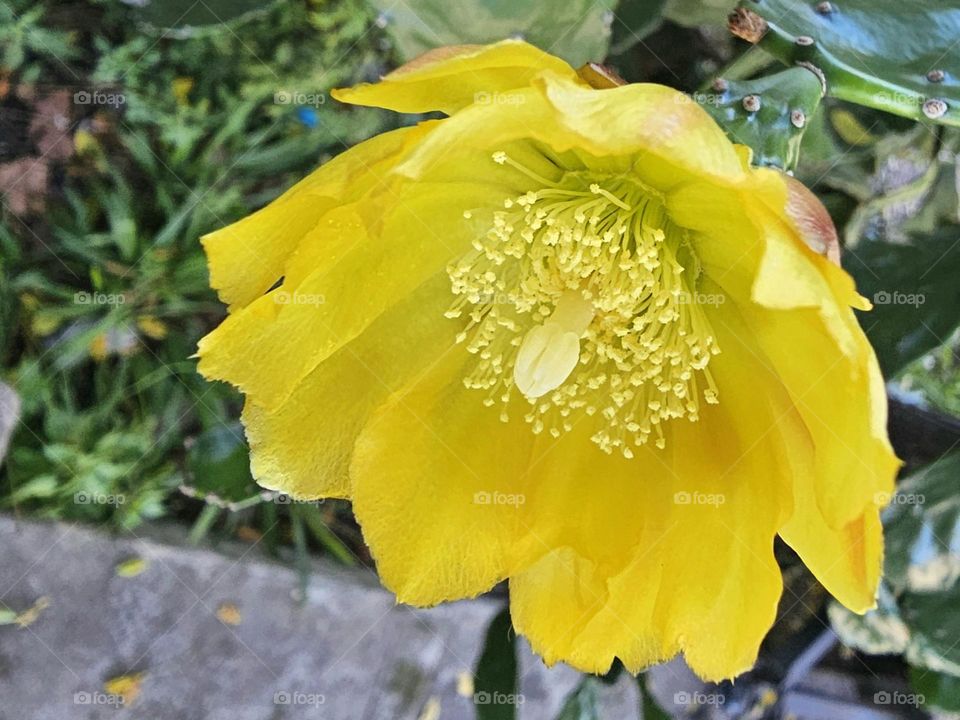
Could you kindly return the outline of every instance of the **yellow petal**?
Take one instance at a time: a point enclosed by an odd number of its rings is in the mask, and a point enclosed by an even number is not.
[[[828,525],[819,508],[812,483],[799,481],[795,486],[795,514],[781,531],[781,536],[798,554],[805,564],[829,592],[840,602],[854,612],[862,613],[874,607],[882,568],[883,544],[882,528],[879,517],[880,508],[875,505],[868,506],[861,516],[851,521],[844,527],[836,529]]]
[[[619,617],[610,609],[611,601],[608,585],[616,581],[598,570],[595,563],[577,554],[571,547],[561,547],[548,553],[530,568],[510,578],[510,605],[512,621],[519,634],[528,638],[534,650],[548,665],[564,662],[583,672],[603,674],[609,670],[614,656],[629,657],[643,667],[668,658],[673,654],[662,651],[662,642],[651,618],[661,571],[654,563],[649,563],[649,573],[629,591],[635,601],[628,616]],[[662,555],[658,552],[647,556],[659,559]]]
[[[529,85],[534,77],[543,70],[549,70],[572,79],[577,77],[575,71],[563,61],[519,40],[505,40],[492,45],[468,45],[441,47],[430,51],[385,76],[380,82],[372,84],[365,83],[351,88],[333,90],[333,97],[340,101],[353,104],[381,107],[404,113],[422,113],[436,110],[449,114],[474,103],[501,106],[511,102],[510,91]]]
[[[873,508],[878,499],[889,496],[899,464],[887,439],[885,388],[872,349],[862,335],[857,338],[856,352],[851,355],[840,348],[817,312],[812,310],[795,310],[781,313],[757,313],[751,320],[751,326],[789,390],[814,440],[816,455],[814,485],[818,509],[830,527],[841,530]],[[797,347],[804,351],[798,357]]]
[[[233,224],[205,236],[202,240],[208,259],[212,287],[217,290],[220,298],[234,309],[248,304],[267,290],[284,274],[284,265],[299,243],[316,225],[325,212],[349,198],[360,195],[381,180],[411,141],[424,135],[427,130],[423,128],[406,128],[379,135],[348,150],[314,172],[265,208]]]
[[[251,465],[254,476],[261,485],[301,498],[350,497],[348,466],[356,438],[371,412],[385,401],[387,396],[403,387],[418,373],[428,368],[452,346],[460,325],[436,313],[422,312],[449,294],[449,280],[438,275],[388,311],[358,338],[341,348],[304,378],[286,402],[272,412],[250,401],[245,404],[243,419],[251,450]]]
[[[691,173],[709,175],[729,180],[743,178],[743,169],[735,147],[705,110],[683,93],[668,87],[654,84],[631,84],[597,92],[558,76],[545,75],[537,80],[550,103],[560,115],[561,124],[590,143],[585,148],[596,154],[639,154],[638,167],[649,161],[647,154],[660,157]]]
[[[492,194],[488,186],[420,183],[403,188],[376,202],[368,199],[337,210],[335,223],[322,225],[332,247],[337,247],[336,260],[309,273],[292,267],[291,280],[301,280],[296,286],[283,285],[227,319],[199,343],[200,371],[206,378],[230,381],[264,408],[275,409],[288,398],[296,385],[322,361],[362,332],[374,320],[434,274],[444,273],[447,264],[467,251],[474,232],[473,224],[463,217],[463,209],[488,203]],[[420,307],[416,313],[444,314],[450,294],[434,307]]]
[[[653,619],[663,565],[670,550],[668,537],[671,518],[672,480],[669,467],[648,448],[639,448],[631,461],[618,454],[604,454],[591,440],[590,420],[581,420],[571,432],[545,448],[529,472],[524,524],[536,542],[529,550],[540,559],[510,577],[511,615],[515,626],[547,663],[564,662],[586,672],[604,673],[616,656],[635,669],[671,657],[679,648],[667,640]]]
[[[421,381],[396,396],[373,415],[359,437],[351,468],[354,510],[385,586],[395,593],[400,601],[422,606],[484,593],[507,574],[510,554],[518,551],[513,542],[520,512],[526,500],[518,483],[529,461],[534,436],[498,419],[499,409],[484,407],[477,392],[463,387],[463,370],[470,357],[457,346],[439,360]]]
[[[753,285],[753,296],[759,303],[753,306],[750,325],[782,378],[813,437],[816,448],[815,489],[818,508],[829,526],[840,531],[872,510],[877,497],[888,497],[900,464],[889,443],[886,426],[887,406],[884,382],[874,353],[851,308],[860,300],[848,275],[826,258],[811,251],[796,232],[781,232],[782,224],[767,221],[765,251]],[[765,312],[763,308],[780,308],[784,312]],[[788,288],[801,288],[794,294]]]
[[[746,197],[731,189],[707,189],[701,184],[678,190],[670,200],[671,214],[703,235],[696,245],[706,273],[742,305],[751,332],[788,390],[812,436],[817,451],[813,482],[818,506],[829,527],[841,531],[868,511],[876,496],[888,495],[899,464],[888,442],[886,427],[886,395],[876,358],[850,307],[859,298],[847,273],[808,247],[788,218],[775,216],[769,209],[777,193],[785,203],[786,191],[775,190],[779,179],[767,173],[763,191]]]
[[[681,644],[687,663],[702,677],[711,681],[735,676],[753,665],[761,642],[774,620],[782,586],[780,571],[773,554],[774,536],[792,511],[791,480],[810,471],[812,448],[810,439],[781,382],[766,369],[766,359],[740,344],[748,332],[737,308],[726,303],[709,315],[722,352],[709,364],[720,392],[720,405],[709,406],[698,423],[678,423],[672,434],[673,470],[691,501],[675,514],[676,522],[667,541],[670,548],[655,616],[658,625]],[[708,503],[716,495],[718,506]]]
[[[589,445],[589,433],[575,427],[581,445],[563,439],[541,459],[526,513],[534,534],[555,550],[511,579],[511,607],[515,625],[547,662],[565,661],[588,672],[604,672],[616,655],[634,672],[683,650],[688,663],[704,678],[714,680],[730,677],[752,666],[760,643],[773,621],[781,589],[780,572],[772,553],[774,534],[791,511],[790,480],[809,470],[812,450],[809,437],[779,380],[764,368],[764,359],[737,346],[736,337],[746,329],[734,308],[724,308],[712,318],[723,353],[711,363],[721,394],[720,404],[706,407],[700,422],[670,424],[665,453],[655,453],[645,446],[632,460],[597,454]]]
[[[546,71],[537,78],[532,89],[514,91],[515,102],[512,106],[472,105],[446,120],[397,169],[401,173],[417,178],[442,159],[470,153],[503,151],[510,142],[540,143],[558,153],[573,152],[592,169],[610,172],[627,172],[663,191],[705,175],[725,183],[741,182],[746,176],[735,148],[708,114],[680,92],[660,85],[636,84],[598,91],[561,76]]]

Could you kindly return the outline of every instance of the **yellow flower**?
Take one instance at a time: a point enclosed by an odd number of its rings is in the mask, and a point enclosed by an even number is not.
[[[340,101],[415,113],[441,111],[450,116],[374,137],[335,158],[265,209],[204,239],[213,283],[231,313],[200,345],[201,373],[233,383],[247,395],[243,416],[259,483],[297,496],[350,498],[384,583],[403,602],[423,606],[476,595],[509,577],[513,622],[545,660],[603,673],[618,656],[632,672],[681,652],[704,679],[728,678],[750,667],[773,620],[783,581],[772,551],[777,533],[794,548],[833,595],[856,612],[873,607],[883,543],[878,516],[899,465],[886,438],[884,386],[874,356],[850,308],[869,309],[846,274],[822,254],[835,248],[836,234],[822,207],[809,191],[777,171],[751,168],[749,150],[732,144],[703,110],[675,90],[647,83],[595,90],[565,63],[522,42],[439,49],[372,84],[334,92]]]

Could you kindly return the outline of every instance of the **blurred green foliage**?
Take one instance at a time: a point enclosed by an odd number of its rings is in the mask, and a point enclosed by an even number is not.
[[[0,115],[13,129],[0,144],[0,162],[45,166],[46,182],[18,210],[11,191],[4,199],[0,227],[0,374],[22,397],[22,418],[0,476],[0,507],[50,517],[102,522],[127,528],[171,512],[200,522],[198,536],[221,524],[228,531],[251,524],[275,547],[278,534],[302,534],[347,562],[354,558],[337,536],[353,531],[345,509],[335,504],[298,506],[252,485],[239,417],[240,399],[228,386],[208,384],[197,375],[193,358],[197,340],[219,322],[224,310],[210,289],[199,237],[260,207],[332,155],[398,121],[376,110],[345,108],[329,101],[329,88],[375,77],[391,63],[390,50],[375,24],[376,15],[358,0],[326,0],[266,5],[223,26],[212,16],[216,33],[197,28],[162,30],[149,8],[97,0],[67,4],[16,1],[0,4]],[[56,114],[42,102],[59,101],[57,162],[46,162],[36,119]]]

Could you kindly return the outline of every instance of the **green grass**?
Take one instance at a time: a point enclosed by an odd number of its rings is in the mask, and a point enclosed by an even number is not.
[[[0,78],[5,78],[2,101],[25,126],[43,98],[67,91],[66,157],[52,162],[28,143],[4,150],[0,164],[26,155],[48,166],[49,180],[40,211],[16,214],[6,202],[0,216],[0,377],[19,391],[23,416],[0,476],[0,509],[45,517],[96,522],[127,528],[167,514],[198,523],[194,537],[254,525],[270,544],[308,537],[345,561],[354,559],[338,537],[357,548],[348,511],[338,505],[281,505],[261,499],[248,476],[242,434],[236,422],[242,401],[228,386],[208,384],[197,375],[192,355],[198,339],[218,323],[224,310],[210,289],[199,237],[262,206],[327,158],[397,121],[379,110],[347,109],[328,99],[329,88],[378,76],[393,60],[370,11],[358,0],[304,1],[274,6],[227,27],[220,25],[185,36],[144,26],[136,8],[117,2],[40,3],[6,0],[0,3]],[[317,96],[317,104],[303,107],[275,102],[275,93],[286,91]],[[113,104],[77,104],[77,92],[114,96]]]

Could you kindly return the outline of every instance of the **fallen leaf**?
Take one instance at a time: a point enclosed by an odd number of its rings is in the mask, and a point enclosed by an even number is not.
[[[132,704],[140,694],[143,680],[146,674],[145,672],[139,672],[120,676],[107,680],[104,684],[104,691],[109,695],[117,696],[121,698],[124,706]]]
[[[118,577],[129,578],[136,577],[145,571],[149,566],[149,561],[141,557],[131,557],[117,564],[115,569],[115,573]]]
[[[31,607],[19,613],[9,607],[0,605],[0,625],[10,625],[15,624],[22,629],[28,627],[37,621],[40,615],[50,604],[49,598],[45,596],[40,596]]]

